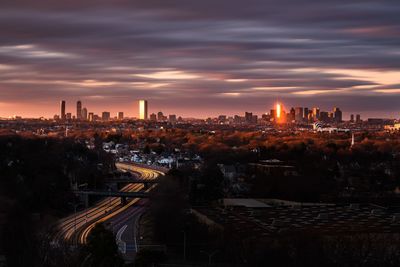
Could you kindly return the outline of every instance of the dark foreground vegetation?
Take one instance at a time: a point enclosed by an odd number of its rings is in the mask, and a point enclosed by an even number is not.
[[[400,266],[400,236],[396,233],[338,233],[298,232],[294,234],[279,234],[268,236],[249,237],[244,233],[238,233],[228,226],[222,228],[200,222],[199,217],[194,214],[195,207],[193,203],[200,203],[194,197],[190,197],[192,190],[186,176],[178,171],[171,171],[154,191],[148,216],[153,219],[154,234],[152,241],[156,244],[165,244],[164,253],[159,250],[145,250],[139,253],[138,266],[156,266],[161,263],[182,263],[184,259],[187,262],[208,264],[212,266],[330,266]],[[207,194],[208,205],[204,203],[205,196],[199,193],[200,202],[204,205],[213,206],[216,202],[219,195]]]
[[[59,218],[68,214],[73,211],[74,196],[70,191],[74,184],[86,184],[94,188],[102,185],[102,180],[113,166],[113,159],[99,150],[88,150],[84,145],[74,140],[66,139],[62,140],[49,138],[23,138],[16,136],[0,138],[0,249],[7,258],[8,266],[68,266],[61,264],[68,253],[61,248],[56,251],[51,251],[49,234],[51,227]]]
[[[129,144],[130,149],[140,150],[144,153],[161,153],[179,151],[199,154],[203,160],[201,167],[182,166],[179,170],[171,170],[154,192],[148,214],[152,218],[155,243],[167,246],[167,252],[147,250],[142,250],[137,257],[137,266],[151,266],[162,262],[184,260],[183,250],[185,246],[185,258],[187,262],[208,263],[224,266],[398,266],[400,243],[398,234],[317,235],[313,233],[300,233],[294,236],[276,236],[250,241],[227,228],[221,229],[201,224],[191,210],[196,207],[214,207],[220,198],[238,196],[231,191],[230,182],[221,171],[219,165],[245,166],[241,182],[247,186],[247,190],[240,193],[240,197],[257,198],[279,198],[297,201],[328,202],[361,202],[393,205],[399,202],[400,182],[400,138],[399,134],[379,133],[360,133],[356,135],[356,144],[351,147],[349,134],[281,133],[223,131],[211,132],[180,130],[163,131],[149,131],[112,134],[83,134],[67,139],[9,136],[0,136],[0,253],[5,255],[9,266],[122,266],[112,234],[101,226],[97,227],[88,245],[73,252],[67,247],[52,247],[48,233],[54,222],[73,211],[74,198],[70,188],[82,185],[92,188],[104,187],[103,181],[114,167],[114,159],[102,150],[102,141],[113,141]],[[273,173],[267,174],[247,168],[250,164],[271,159],[277,159],[296,169],[294,174]],[[85,142],[89,138],[95,145],[95,149],[87,149]]]

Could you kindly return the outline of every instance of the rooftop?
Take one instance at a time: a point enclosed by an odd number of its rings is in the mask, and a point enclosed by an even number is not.
[[[224,201],[225,207],[201,208],[195,210],[205,216],[211,221],[220,227],[224,228],[228,228],[239,235],[255,239],[265,236],[297,232],[309,232],[325,234],[371,233],[400,233],[400,210],[382,207],[372,204],[358,205],[360,204],[344,205],[309,203],[284,202],[274,204],[270,201],[242,199],[244,200],[236,200],[228,199]]]

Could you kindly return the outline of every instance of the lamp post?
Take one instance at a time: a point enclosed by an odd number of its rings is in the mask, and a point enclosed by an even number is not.
[[[186,233],[187,232],[183,231],[183,260],[186,261]]]
[[[208,265],[211,266],[212,262],[212,257],[216,255],[216,254],[220,251],[216,250],[212,252],[201,251],[199,252],[206,254],[208,257]]]

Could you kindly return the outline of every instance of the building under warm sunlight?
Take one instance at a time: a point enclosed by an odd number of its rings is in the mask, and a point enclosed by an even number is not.
[[[148,104],[147,100],[139,100],[139,119],[143,120],[147,120],[148,118]]]

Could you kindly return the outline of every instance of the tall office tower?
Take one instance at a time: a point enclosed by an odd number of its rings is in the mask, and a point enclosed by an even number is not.
[[[306,107],[304,107],[303,112],[303,121],[308,122],[308,117],[309,109]]]
[[[283,110],[282,105],[279,103],[277,103],[276,106],[276,116],[277,120],[280,120],[282,118]]]
[[[65,120],[66,118],[66,101],[62,100],[60,103],[60,116],[61,120]]]
[[[82,114],[81,118],[84,120],[87,120],[88,118],[88,113],[87,108],[83,108],[82,111],[81,115]]]
[[[76,119],[81,120],[82,118],[82,105],[81,101],[77,101],[76,110]]]
[[[169,114],[169,121],[172,122],[176,122],[177,119],[175,114],[171,114],[170,116]]]
[[[245,122],[248,123],[252,123],[253,117],[252,119],[253,115],[252,112],[245,112]]]
[[[147,100],[139,100],[139,119],[143,120],[147,120],[148,118],[148,104]]]
[[[333,111],[334,117],[334,121],[338,123],[341,122],[342,122],[342,112],[339,108],[335,107]]]
[[[275,109],[271,109],[270,112],[270,119],[274,119],[275,121],[276,117],[276,110]]]
[[[256,115],[252,115],[252,122],[253,124],[257,124],[258,120],[258,116]]]
[[[320,121],[328,123],[330,121],[329,114],[328,112],[321,111],[320,114],[319,119]]]
[[[350,122],[354,122],[354,114],[351,114],[350,117]]]
[[[107,111],[103,112],[102,113],[102,120],[105,121],[109,121],[110,119],[110,112],[105,112]]]
[[[320,109],[316,107],[315,106],[312,110],[312,112],[314,120],[318,120],[320,117]]]
[[[88,113],[88,120],[92,122],[93,120],[94,122],[94,114],[95,113],[92,112]]]
[[[295,121],[298,122],[302,122],[303,120],[303,108],[301,107],[296,107],[295,110]]]
[[[290,110],[289,114],[287,114],[287,122],[293,122],[295,119],[295,109],[292,107]]]
[[[150,114],[150,120],[153,121],[157,121],[157,115],[155,113],[151,113],[153,114]]]
[[[122,112],[118,112],[117,116],[118,120],[123,120],[124,118],[124,113]]]
[[[241,123],[242,121],[242,117],[241,117],[238,115],[234,115],[234,123]]]
[[[356,117],[356,122],[359,123],[361,122],[361,118],[360,114],[357,114]]]
[[[226,115],[219,115],[218,117],[218,121],[223,123],[224,122],[226,121],[227,117]]]
[[[163,121],[164,119],[164,117],[163,112],[159,111],[157,114],[157,120],[159,121]]]

